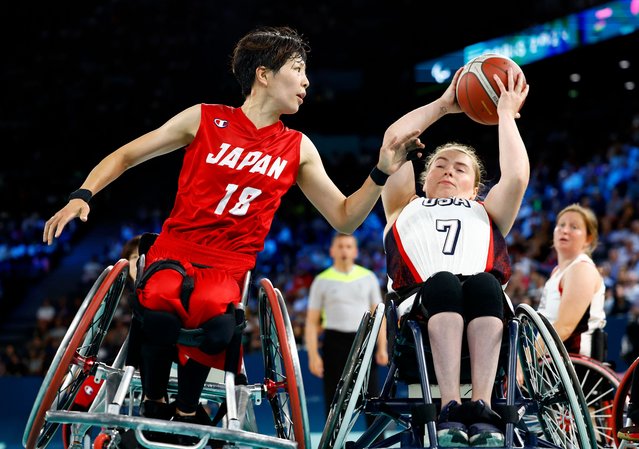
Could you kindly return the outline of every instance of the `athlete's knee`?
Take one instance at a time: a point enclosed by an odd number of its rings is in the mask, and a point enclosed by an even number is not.
[[[157,345],[170,345],[181,344],[185,346],[196,347],[208,354],[216,354],[226,350],[235,335],[242,332],[245,322],[243,309],[235,309],[234,304],[229,304],[226,313],[219,315],[208,320],[195,329],[184,329],[180,320],[174,313],[144,309],[142,315],[142,333],[144,342]]]
[[[144,309],[142,315],[142,323],[141,328],[144,342],[160,345],[174,345],[178,340],[182,326],[180,319],[173,313],[148,309]]]
[[[422,302],[427,311],[430,316],[443,312],[453,312],[463,314],[462,291],[462,286],[458,277],[451,273],[446,271],[441,271],[430,277],[426,282],[422,290]]]
[[[229,304],[226,313],[217,316],[209,320],[201,325],[203,336],[201,343],[199,345],[199,349],[208,354],[216,354],[225,350],[231,343],[234,336],[241,333],[246,324],[244,316],[244,311],[241,309],[236,309],[233,304]]]
[[[504,316],[504,295],[502,287],[497,279],[491,273],[483,272],[474,275],[465,280],[462,287],[463,293],[463,300],[466,319],[469,322],[478,317],[487,316],[493,316],[503,320]]]

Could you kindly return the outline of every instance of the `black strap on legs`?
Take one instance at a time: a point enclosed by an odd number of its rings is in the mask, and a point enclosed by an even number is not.
[[[159,260],[151,264],[144,272],[137,287],[139,289],[143,289],[145,284],[152,275],[161,270],[170,269],[177,271],[183,278],[180,294],[180,300],[185,310],[188,311],[189,305],[190,297],[194,288],[194,281],[192,277],[187,274],[186,270],[179,261],[168,259],[162,259],[164,260]]]
[[[235,380],[235,385],[247,385],[247,379],[245,375],[241,373],[238,373],[240,359],[242,336],[242,329],[246,326],[244,310],[240,308],[235,309],[233,304],[229,304],[229,308],[233,306],[236,320],[236,331],[227,348],[224,369],[230,372],[236,373]],[[212,420],[213,426],[216,426],[227,413],[227,404],[225,399],[220,405],[215,416]],[[227,308],[227,314],[229,311]]]
[[[227,314],[232,307],[234,310],[236,326],[236,330],[228,345],[226,352],[225,366],[225,370],[238,374],[238,369],[240,360],[241,346],[243,334],[242,330],[246,326],[244,309],[238,308],[236,310],[234,304],[229,304],[229,309],[227,309]],[[236,382],[238,380],[236,375]]]

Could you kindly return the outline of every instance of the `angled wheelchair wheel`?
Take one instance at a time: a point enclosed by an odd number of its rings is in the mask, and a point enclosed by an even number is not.
[[[348,360],[343,372],[333,399],[326,424],[322,433],[318,449],[343,449],[348,434],[353,427],[365,405],[364,396],[368,388],[368,382],[373,352],[384,314],[384,305],[379,303],[372,318],[369,311],[365,312],[357,332],[349,354]]]
[[[28,420],[23,438],[23,444],[26,449],[40,449],[46,447],[58,428],[60,424],[46,421],[46,412],[51,411],[68,411],[72,406],[77,392],[87,377],[95,373],[99,349],[108,330],[126,282],[128,273],[128,261],[122,258],[115,265],[107,267],[96,280],[80,307],[65,335],[46,374],[35,401]]]
[[[549,321],[525,303],[516,308],[516,315],[521,325],[518,346],[518,353],[524,376],[525,388],[531,400],[536,403],[536,417],[543,433],[540,437],[562,448],[585,449],[593,449],[597,447],[596,439],[588,408],[578,380],[564,346]]]
[[[299,449],[311,449],[309,423],[302,377],[298,354],[292,328],[284,300],[279,290],[273,287],[272,283],[267,279],[262,279],[260,283],[261,287],[259,295],[259,317],[263,356],[265,371],[265,386],[268,400],[272,409],[275,425],[276,435],[281,438],[297,442]]]
[[[612,369],[598,361],[589,357],[577,354],[570,354],[570,358],[585,398],[593,425],[599,449],[612,448],[616,446],[615,440],[613,406],[615,394],[621,380]]]
[[[613,405],[613,433],[617,447],[621,447],[622,443],[618,438],[617,434],[619,430],[625,426],[630,424],[630,422],[627,418],[627,412],[630,401],[630,394],[633,377],[633,374],[639,364],[639,358],[637,358],[628,368],[621,380],[615,395]]]

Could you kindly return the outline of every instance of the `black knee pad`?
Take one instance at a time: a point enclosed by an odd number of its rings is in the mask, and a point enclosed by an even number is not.
[[[167,312],[144,309],[143,316],[142,332],[144,341],[157,345],[174,345],[178,339],[182,325],[180,319],[174,314]]]
[[[449,272],[443,271],[435,274],[426,281],[420,293],[422,296],[421,301],[430,316],[443,312],[453,312],[463,314],[462,289],[461,283],[457,276]]]
[[[199,345],[199,349],[208,354],[216,354],[221,352],[228,348],[232,341],[234,336],[242,331],[242,326],[245,322],[244,311],[241,309],[236,309],[232,303],[228,305],[226,313],[215,317],[202,324],[201,328],[203,332],[202,339]]]
[[[483,272],[474,275],[465,280],[462,286],[463,294],[463,304],[467,323],[475,318],[485,316],[493,316],[503,320],[504,316],[504,295],[502,287],[497,279],[491,273]]]

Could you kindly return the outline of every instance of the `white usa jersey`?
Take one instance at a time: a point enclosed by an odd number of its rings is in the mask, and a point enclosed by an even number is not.
[[[385,237],[385,246],[389,281],[388,290],[395,291],[421,283],[437,272],[447,271],[457,275],[466,276],[489,271],[504,285],[509,279],[511,272],[510,262],[505,241],[500,231],[490,218],[482,203],[461,198],[416,198],[405,207]]]

